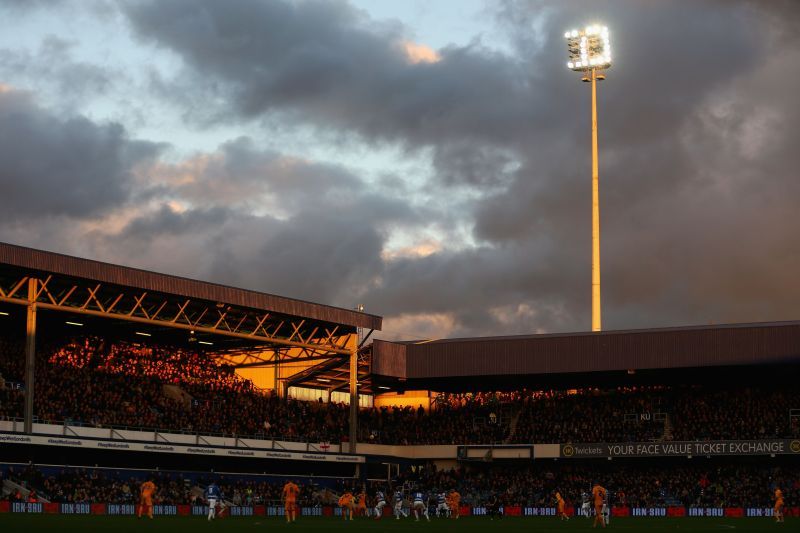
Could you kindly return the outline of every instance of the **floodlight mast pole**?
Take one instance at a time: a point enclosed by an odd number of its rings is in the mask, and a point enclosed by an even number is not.
[[[582,81],[591,83],[591,118],[592,140],[592,252],[591,275],[592,299],[592,331],[602,331],[601,306],[600,248],[599,184],[597,98],[597,82],[606,79],[603,70],[611,67],[611,52],[608,28],[594,25],[580,30],[572,30],[565,33],[571,58],[567,64],[569,69],[583,73]]]
[[[602,327],[601,320],[601,295],[600,272],[600,232],[599,199],[598,131],[597,110],[597,73],[596,68],[591,68],[591,77],[592,119],[592,331],[601,331]]]

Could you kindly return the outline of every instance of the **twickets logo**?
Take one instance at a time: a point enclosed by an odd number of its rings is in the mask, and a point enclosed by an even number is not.
[[[800,440],[795,440],[790,443],[790,448],[792,452],[796,453],[800,453]]]
[[[566,457],[570,457],[574,455],[575,451],[573,446],[571,445],[564,445],[562,449],[562,455]]]

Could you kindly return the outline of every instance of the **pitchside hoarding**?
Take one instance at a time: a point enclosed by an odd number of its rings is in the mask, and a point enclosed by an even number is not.
[[[782,439],[767,440],[707,441],[656,442],[572,444],[562,444],[560,448],[560,457],[565,458],[670,457],[703,456],[727,456],[800,454],[800,440]]]
[[[51,514],[83,514],[121,516],[133,516],[136,512],[136,505],[130,504],[80,503],[76,504],[54,503],[33,503],[0,501],[0,513]],[[662,507],[642,508],[614,507],[611,515],[615,517],[719,517],[734,518],[755,517],[773,517],[773,508],[704,508]],[[280,518],[284,515],[284,507],[257,505],[226,507],[224,511],[218,511],[218,516],[243,517],[263,516]],[[207,516],[208,506],[172,505],[154,505],[154,515],[165,516]],[[557,513],[554,507],[530,507],[506,506],[500,508],[500,513],[506,516],[545,517],[554,517]],[[304,507],[300,509],[302,516],[341,516],[340,508],[319,507]],[[485,507],[461,506],[461,516],[482,516],[488,514]],[[785,516],[800,517],[800,508],[784,508]],[[569,507],[565,510],[569,516],[580,516],[580,509]],[[384,516],[391,516],[391,510],[387,506],[384,510]]]

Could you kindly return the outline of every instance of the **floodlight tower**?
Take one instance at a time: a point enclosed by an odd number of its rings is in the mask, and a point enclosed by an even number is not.
[[[569,53],[568,69],[583,73],[582,82],[591,82],[592,124],[592,331],[601,331],[600,258],[599,192],[597,122],[597,82],[605,79],[604,70],[611,66],[611,51],[608,28],[604,26],[592,25],[580,30],[573,30],[565,32]]]

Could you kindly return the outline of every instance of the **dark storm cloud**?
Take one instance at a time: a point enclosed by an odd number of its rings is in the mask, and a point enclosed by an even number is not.
[[[92,256],[115,262],[279,294],[350,307],[381,273],[384,266],[381,256],[390,228],[402,227],[413,228],[423,224],[422,212],[401,199],[387,198],[368,188],[361,179],[338,165],[316,163],[268,150],[259,149],[251,139],[241,138],[223,144],[216,152],[197,154],[175,164],[160,163],[148,168],[149,186],[161,194],[150,199],[154,207],[138,206],[132,217],[116,231],[105,228],[88,232],[83,243]]]
[[[191,70],[193,84],[217,90],[229,109],[245,119],[267,112],[289,113],[292,120],[358,132],[368,139],[398,140],[413,146],[428,145],[453,152],[467,143],[522,147],[525,142],[538,142],[564,130],[565,118],[575,110],[579,89],[572,84],[565,88],[563,29],[586,17],[584,5],[568,4],[549,14],[543,49],[523,49],[517,58],[475,44],[442,50],[440,62],[411,64],[400,46],[405,36],[403,27],[379,25],[341,2],[259,2],[248,0],[225,4],[212,1],[169,0],[134,3],[126,10],[137,34],[180,55]],[[618,86],[637,88],[624,94],[614,93],[629,111],[618,115],[621,123],[615,129],[626,139],[644,140],[674,127],[680,116],[673,111],[692,103],[716,81],[723,81],[752,61],[756,53],[755,34],[740,8],[716,9],[716,2],[696,2],[691,11],[679,4],[593,3],[594,9],[626,30],[614,33],[619,62],[629,65],[617,74]],[[515,9],[502,12],[516,18],[506,24],[520,34],[533,32],[527,25],[538,3],[513,3]],[[653,98],[640,79],[652,79],[668,97]],[[637,117],[653,121],[646,132],[635,126]],[[474,179],[473,172],[466,172],[465,181]],[[492,157],[480,163],[492,164]]]
[[[556,244],[543,240],[523,245],[483,246],[459,252],[444,252],[421,258],[401,258],[390,262],[385,269],[380,287],[371,290],[365,301],[369,309],[383,309],[390,306],[393,314],[408,313],[443,314],[452,313],[456,320],[455,335],[491,334],[537,330],[561,330],[572,327],[574,318],[556,311],[580,298],[578,286],[570,282],[583,268],[577,263],[558,265],[550,263],[548,258],[557,256]],[[523,323],[508,323],[498,318],[495,313],[496,308],[515,307],[526,304],[539,311],[534,325],[528,319]]]
[[[6,89],[0,92],[0,160],[4,161],[0,169],[0,188],[3,194],[3,206],[0,216],[7,221],[62,215],[77,218],[86,218],[107,212],[125,203],[131,191],[132,172],[137,165],[149,163],[157,155],[159,148],[157,144],[131,140],[127,137],[124,127],[118,124],[97,124],[81,116],[69,118],[56,116],[36,105],[28,94]]]
[[[92,236],[95,253],[141,267],[168,271],[192,277],[284,295],[350,307],[383,269],[381,254],[386,238],[384,227],[388,224],[413,221],[416,216],[401,202],[369,195],[354,200],[344,209],[326,209],[309,203],[305,209],[286,219],[280,219],[267,215],[260,216],[225,208],[195,209],[179,212],[165,206],[153,213],[143,213],[115,234],[96,234]]]
[[[201,153],[176,165],[165,166],[155,173],[177,197],[202,205],[237,206],[247,206],[253,209],[280,207],[281,211],[290,213],[308,203],[331,206],[346,202],[348,196],[365,187],[364,181],[339,165],[315,162],[266,149],[260,149],[252,139],[243,137],[224,143],[214,154]]]
[[[442,137],[507,140],[519,133],[519,125],[536,117],[537,109],[529,104],[529,74],[517,68],[516,61],[477,45],[443,50],[439,63],[411,63],[402,46],[407,37],[403,27],[374,22],[342,2],[260,2],[253,0],[233,2],[170,0],[141,2],[130,5],[126,11],[136,32],[148,41],[167,48],[182,57],[191,70],[193,84],[217,88],[228,109],[247,119],[264,112],[289,113],[294,120],[303,120],[316,125],[353,130],[370,139],[401,140],[414,145],[439,143]]]
[[[358,303],[356,296],[359,287],[382,269],[380,255],[385,239],[376,224],[378,220],[364,216],[357,211],[338,212],[325,210],[302,213],[277,225],[266,235],[257,227],[253,227],[250,242],[239,240],[231,246],[230,253],[217,255],[211,273],[215,278],[247,281],[268,291],[295,295],[300,298],[330,302],[349,308]],[[235,259],[242,255],[248,259],[243,262]]]
[[[470,141],[446,144],[434,152],[433,165],[441,181],[447,185],[465,184],[477,187],[487,188],[504,185],[511,179],[516,161],[513,152],[474,143]]]

